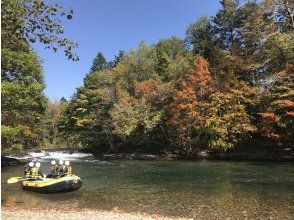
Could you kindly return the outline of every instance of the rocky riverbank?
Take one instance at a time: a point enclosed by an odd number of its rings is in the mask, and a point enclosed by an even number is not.
[[[19,220],[17,219],[26,220],[38,220],[42,219],[53,220],[63,220],[67,219],[76,220],[112,220],[114,219],[121,220],[170,220],[173,218],[156,215],[149,215],[142,213],[126,213],[118,210],[106,211],[87,209],[60,208],[52,207],[43,208],[21,207],[22,208],[16,207],[2,207],[2,211],[1,218],[4,220]]]

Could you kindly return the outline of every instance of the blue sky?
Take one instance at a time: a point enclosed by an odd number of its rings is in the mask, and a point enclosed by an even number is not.
[[[71,0],[61,0],[57,2],[66,8],[74,7],[74,19],[62,23],[65,30],[65,36],[78,43],[79,47],[75,51],[80,56],[80,61],[76,62],[71,61],[66,58],[62,51],[55,53],[53,51],[45,49],[43,45],[33,45],[36,50],[43,61],[44,74],[47,87],[44,92],[51,100],[58,99],[62,97],[69,98],[75,92],[76,88],[82,85],[84,76],[88,73],[90,67],[93,59],[100,50],[108,60],[112,59],[120,50],[128,51],[132,48],[136,48],[142,39],[149,45],[156,42],[160,39],[168,38],[175,34],[182,38],[185,36],[185,31],[188,25],[196,20],[200,15],[214,15],[220,6],[219,0]]]

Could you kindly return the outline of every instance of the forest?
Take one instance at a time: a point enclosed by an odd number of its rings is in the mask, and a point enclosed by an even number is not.
[[[187,27],[184,39],[174,35],[168,39],[162,39],[149,46],[142,40],[136,49],[128,51],[119,51],[113,60],[107,61],[102,52],[98,51],[84,79],[83,86],[79,87],[69,100],[63,99],[51,102],[44,94],[45,86],[40,58],[31,45],[37,41],[53,51],[63,50],[68,59],[78,62],[78,56],[73,53],[76,43],[63,37],[62,24],[55,19],[57,15],[65,19],[72,19],[73,9],[67,11],[58,5],[48,5],[40,1],[2,0],[2,47],[1,51],[2,79],[1,97],[2,101],[2,117],[1,134],[2,150],[18,150],[54,146],[68,147],[79,146],[97,153],[130,153],[139,152],[161,154],[169,152],[187,157],[193,157],[200,151],[205,150],[224,154],[228,152],[242,152],[249,149],[255,152],[266,150],[274,154],[279,150],[287,149],[289,154],[293,154],[294,126],[294,2],[286,0],[239,1],[235,0],[220,0],[221,9],[213,17],[203,16]]]

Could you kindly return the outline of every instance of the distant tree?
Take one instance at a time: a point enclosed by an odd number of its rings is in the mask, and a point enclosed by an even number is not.
[[[118,101],[114,104],[114,108],[111,111],[111,115],[115,129],[116,134],[123,138],[129,136],[139,129],[143,129],[144,133],[148,132],[153,129],[160,120],[163,111],[156,111],[156,109],[152,108],[151,104],[147,102],[145,98],[137,99],[132,97],[125,91],[120,88],[117,89],[118,95]],[[149,83],[145,85],[149,88]],[[148,89],[146,92],[148,93]],[[143,136],[139,136],[142,138]]]
[[[186,31],[186,37],[185,39],[187,43],[191,46],[194,54],[203,56],[206,59],[210,60],[212,57],[213,50],[216,44],[216,37],[213,30],[210,19],[206,16],[202,16],[194,23],[190,24]]]
[[[240,27],[242,23],[242,17],[240,16],[239,9],[239,0],[221,0],[220,3],[222,7],[212,19],[212,25],[214,29],[215,33],[218,37],[218,44],[220,48],[226,50],[230,51],[234,51],[236,49],[240,46],[239,35]]]
[[[192,66],[193,61],[193,57],[186,47],[183,40],[175,36],[174,36],[169,39],[160,40],[155,46],[157,63],[156,61],[156,70],[158,74],[164,78],[164,81],[168,81],[179,78],[186,74],[187,70]]]
[[[240,49],[240,55],[247,59],[250,59],[256,52],[256,51],[260,50],[264,36],[267,24],[266,23],[264,19],[264,13],[258,3],[253,1],[254,2],[249,2],[244,5],[239,11],[240,17],[242,17],[242,25],[240,31],[240,36],[242,44],[242,46]],[[253,61],[251,58],[251,62]]]
[[[63,97],[60,99],[60,103],[61,102],[67,103],[68,102],[65,97]]]
[[[112,71],[120,77],[121,84],[127,91],[132,92],[134,88],[134,84],[136,81],[140,82],[146,80],[148,80],[157,76],[156,71],[156,50],[152,47],[148,47],[144,41],[141,41],[138,50],[131,50],[130,53],[125,54],[124,57],[118,65]]]
[[[109,110],[113,104],[114,99],[113,92],[113,74],[108,70],[103,70],[105,71],[94,72],[87,75],[84,80],[84,86],[78,88],[76,94],[71,99],[66,110],[60,119],[58,125],[59,129],[62,133],[69,141],[76,142],[76,141],[81,142],[83,146],[94,148],[103,147],[104,150],[112,146],[112,124],[110,120]]]
[[[109,62],[108,61],[108,66],[109,68],[113,68],[116,67],[123,58],[125,54],[125,51],[121,50],[120,50],[117,56],[116,54],[114,59],[115,60],[113,60]]]
[[[107,62],[102,52],[98,52],[97,56],[94,59],[92,63],[92,65],[90,69],[90,73],[96,72],[98,71],[105,70],[107,67]]]
[[[53,100],[55,101],[48,100],[48,105],[46,109],[45,115],[41,123],[42,123],[43,133],[43,146],[57,147],[63,146],[63,147],[67,146],[66,140],[64,136],[61,133],[58,128],[58,124],[61,117],[64,113],[65,109],[66,109],[68,104],[66,101],[62,100]]]
[[[199,55],[195,61],[195,70],[189,71],[188,79],[183,81],[180,89],[176,91],[171,105],[169,109],[171,114],[170,123],[177,132],[175,135],[178,139],[178,146],[189,155],[198,149],[207,146],[213,149],[223,151],[227,149],[235,147],[241,140],[245,140],[248,137],[255,131],[255,127],[251,124],[251,117],[247,111],[247,107],[254,104],[252,99],[257,92],[244,82],[239,81],[231,74],[227,74],[225,81],[220,80],[216,81],[210,75],[208,62]]]
[[[62,114],[65,110],[67,106],[67,102],[63,101],[58,101],[60,102],[50,102],[49,105],[51,124],[50,133],[51,139],[50,137],[51,143],[55,148],[60,143],[58,139],[60,139],[60,136],[58,128],[58,121],[59,121]],[[62,142],[61,144],[63,144]]]

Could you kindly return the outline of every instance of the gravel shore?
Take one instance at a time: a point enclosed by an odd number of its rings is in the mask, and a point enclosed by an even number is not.
[[[34,208],[24,207],[18,208],[6,207],[2,207],[1,219],[6,220],[19,220],[17,219],[26,220],[40,220],[44,219],[49,220],[63,220],[67,219],[76,220],[108,220],[112,219],[119,220],[155,220],[153,219],[160,220],[158,219],[166,220],[170,220],[174,218],[160,216],[156,215],[150,215],[138,213],[125,213],[121,211],[117,210],[109,211],[105,211],[86,209],[61,208],[50,207]]]

